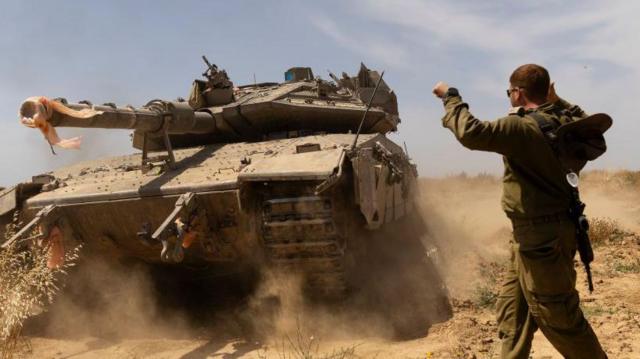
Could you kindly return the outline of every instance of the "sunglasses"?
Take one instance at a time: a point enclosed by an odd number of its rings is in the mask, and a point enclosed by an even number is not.
[[[506,90],[506,93],[509,98],[513,92],[517,90],[518,91],[520,91],[521,88],[517,87],[513,87],[515,88],[510,88]]]

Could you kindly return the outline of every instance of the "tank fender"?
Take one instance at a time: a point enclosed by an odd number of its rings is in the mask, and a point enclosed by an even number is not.
[[[384,224],[400,219],[408,213],[412,207],[408,194],[411,182],[415,177],[412,171],[407,171],[407,166],[389,151],[380,142],[376,142],[375,146],[363,148],[358,151],[356,156],[350,157],[354,174],[355,200],[366,220],[368,229],[378,229]]]
[[[385,205],[384,186],[377,180],[385,173],[385,168],[373,158],[372,152],[372,148],[366,148],[359,151],[357,156],[351,158],[354,175],[355,200],[367,223],[367,227],[371,229],[377,229],[382,225],[384,218]]]

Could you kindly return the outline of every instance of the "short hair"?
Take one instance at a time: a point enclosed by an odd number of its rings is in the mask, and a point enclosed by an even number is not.
[[[550,84],[550,77],[548,72],[544,67],[534,64],[525,64],[514,70],[510,77],[510,82],[512,86],[525,89],[528,98],[533,101],[540,103],[546,102],[548,92]]]

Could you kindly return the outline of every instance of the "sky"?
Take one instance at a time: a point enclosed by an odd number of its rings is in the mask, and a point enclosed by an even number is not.
[[[236,85],[266,81],[282,81],[284,70],[294,66],[311,66],[315,74],[328,80],[327,70],[356,74],[361,61],[372,69],[385,70],[385,79],[398,96],[401,125],[391,138],[406,145],[422,176],[438,176],[460,173],[502,173],[502,160],[497,154],[469,151],[457,143],[450,132],[441,126],[442,103],[430,93],[435,83],[441,80],[458,88],[475,116],[488,121],[507,114],[510,105],[505,93],[510,73],[522,63],[538,63],[548,68],[560,96],[590,112],[607,112],[615,121],[606,136],[609,150],[587,169],[640,169],[640,116],[636,115],[636,104],[640,99],[640,22],[635,18],[640,11],[640,1],[470,1],[391,0],[291,1],[54,1],[3,0],[0,18],[0,186],[5,186],[77,161],[133,152],[128,131],[73,129],[59,130],[63,137],[83,135],[83,146],[79,151],[60,149],[55,157],[39,132],[19,125],[17,114],[21,101],[31,96],[66,97],[71,103],[86,99],[95,103],[112,102],[123,105],[141,106],[153,98],[172,99],[187,96],[192,81],[204,71],[201,54],[227,71]]]

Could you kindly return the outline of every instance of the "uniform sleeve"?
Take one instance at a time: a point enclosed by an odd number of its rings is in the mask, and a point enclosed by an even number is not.
[[[450,129],[461,144],[466,147],[472,150],[476,150],[494,152],[507,156],[517,156],[518,152],[523,150],[525,139],[531,136],[531,132],[522,117],[515,115],[508,116],[494,121],[482,121],[477,119],[469,112],[468,105],[462,101],[461,97],[457,96],[451,96],[446,99],[444,104],[446,113],[442,120],[443,126]]]

